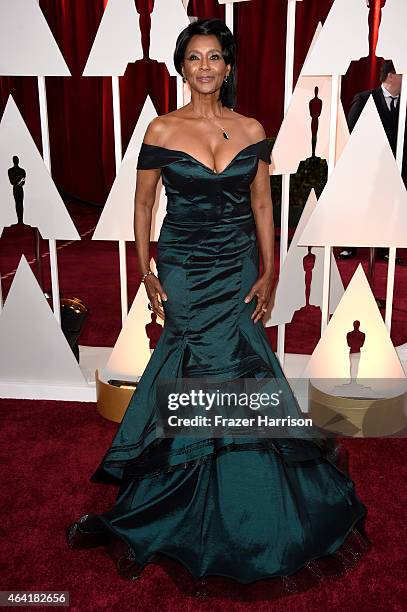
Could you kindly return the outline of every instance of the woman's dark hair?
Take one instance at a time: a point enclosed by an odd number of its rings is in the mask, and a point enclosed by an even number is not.
[[[231,31],[221,19],[213,18],[207,19],[197,20],[189,24],[179,35],[177,39],[174,55],[174,63],[177,71],[182,77],[182,65],[184,61],[186,48],[191,38],[195,35],[213,35],[217,37],[222,49],[222,55],[226,64],[230,64],[231,67],[227,82],[223,82],[220,92],[219,98],[223,106],[233,108],[236,104],[236,86],[237,78],[236,55],[236,45],[234,37]]]
[[[380,79],[381,83],[385,82],[387,78],[390,73],[396,73],[396,71],[392,60],[385,60],[382,65],[380,71]]]

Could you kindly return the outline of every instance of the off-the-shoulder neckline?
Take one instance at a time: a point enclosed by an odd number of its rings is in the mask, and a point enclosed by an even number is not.
[[[267,143],[267,139],[263,139],[257,142],[249,144],[238,152],[221,172],[217,172],[196,158],[192,155],[185,151],[164,147],[157,145],[148,144],[143,142],[141,146],[147,147],[151,147],[184,155],[190,158],[207,170],[213,174],[218,176],[224,174],[228,169],[241,154],[250,148],[260,145],[265,142]]]

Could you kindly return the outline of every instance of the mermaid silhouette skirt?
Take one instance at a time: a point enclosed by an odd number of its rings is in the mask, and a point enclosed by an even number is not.
[[[185,152],[142,144],[137,169],[160,168],[169,204],[158,242],[158,274],[169,300],[163,304],[166,317],[162,334],[110,446],[90,480],[116,484],[120,487],[114,507],[102,514],[82,516],[70,541],[92,543],[115,542],[124,553],[117,559],[119,573],[129,578],[135,566],[138,571],[161,554],[180,561],[195,578],[213,575],[229,577],[241,583],[294,575],[301,569],[320,574],[330,558],[338,573],[351,566],[370,545],[364,530],[366,508],[356,494],[353,481],[340,461],[339,444],[313,439],[242,437],[199,438],[189,437],[160,438],[157,432],[157,390],[160,379],[209,378],[220,381],[243,378],[274,378],[285,381],[279,362],[271,349],[261,321],[253,323],[254,300],[247,305],[243,300],[258,276],[259,257],[254,220],[250,205],[250,186],[260,162],[271,163],[266,139],[245,148],[218,174]],[[285,405],[285,415],[300,416],[300,410],[293,394]]]

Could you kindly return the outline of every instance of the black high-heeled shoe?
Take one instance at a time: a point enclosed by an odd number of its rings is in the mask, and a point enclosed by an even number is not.
[[[68,526],[66,530],[66,539],[69,547],[74,549],[81,548],[94,548],[106,544],[108,540],[107,534],[101,530],[99,532],[95,527],[93,531],[86,530],[86,524],[90,525],[92,520],[92,515],[84,515],[77,521]]]

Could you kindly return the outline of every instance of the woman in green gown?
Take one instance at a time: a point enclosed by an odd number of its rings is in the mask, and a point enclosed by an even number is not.
[[[274,229],[268,165],[271,158],[263,128],[256,120],[231,111],[235,103],[236,77],[234,37],[221,19],[194,21],[179,35],[174,56],[177,69],[191,87],[191,102],[177,110],[156,118],[149,125],[139,154],[135,203],[135,236],[140,269],[153,312],[164,319],[164,329],[111,444],[91,480],[120,486],[115,506],[101,515],[87,514],[67,528],[68,545],[75,548],[115,543],[118,571],[126,578],[136,577],[145,565],[163,554],[181,562],[195,578],[217,574],[246,584],[264,578],[282,579],[303,574],[322,577],[329,564],[338,572],[348,568],[370,545],[363,528],[366,508],[355,493],[353,481],[339,463],[338,444],[310,436],[294,437],[235,436],[229,432],[217,437],[160,436],[158,430],[159,380],[206,379],[217,381],[264,379],[284,385],[288,395],[281,409],[284,416],[299,416],[301,412],[268,341],[262,321],[269,304],[273,277]],[[149,269],[149,241],[152,209],[160,174],[166,189],[168,205],[158,242],[157,278]]]

